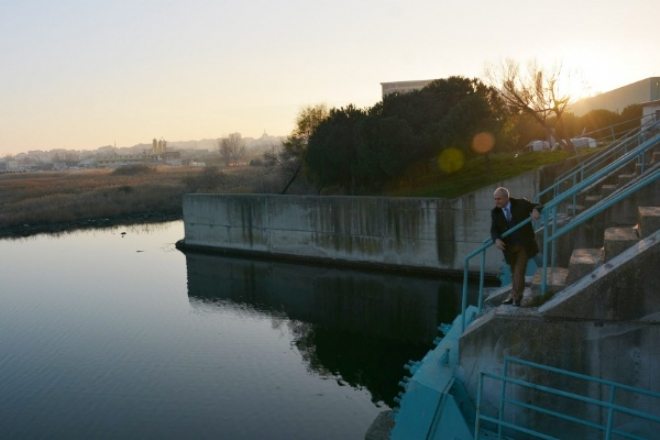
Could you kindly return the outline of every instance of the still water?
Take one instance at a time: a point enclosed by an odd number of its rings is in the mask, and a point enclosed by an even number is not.
[[[266,439],[361,439],[377,414],[393,405],[406,360],[421,358],[437,335],[437,324],[453,320],[459,306],[459,282],[447,281],[182,253],[173,244],[184,235],[181,221],[161,224],[74,232],[58,236],[44,235],[19,240],[0,240],[0,438],[161,438]]]

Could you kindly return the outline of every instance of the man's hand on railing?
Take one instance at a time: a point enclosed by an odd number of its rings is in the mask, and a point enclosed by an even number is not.
[[[495,239],[495,246],[499,249],[503,251],[504,250],[506,246],[503,240],[499,239]]]
[[[536,221],[537,220],[540,218],[540,213],[537,208],[534,208],[531,213],[531,218]]]

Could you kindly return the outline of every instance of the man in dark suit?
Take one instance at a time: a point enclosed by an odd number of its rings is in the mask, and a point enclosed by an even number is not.
[[[534,204],[523,198],[518,199],[510,197],[508,189],[499,186],[494,192],[495,207],[491,210],[491,236],[497,248],[503,251],[506,262],[510,265],[512,276],[512,293],[502,304],[508,304],[521,305],[525,283],[525,272],[528,260],[536,255],[539,250],[536,242],[533,228],[530,222],[512,234],[504,238],[501,237],[507,230],[531,216],[535,220],[540,217],[540,205]]]

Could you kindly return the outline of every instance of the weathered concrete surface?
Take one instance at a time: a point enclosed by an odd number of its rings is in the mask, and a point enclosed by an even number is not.
[[[510,311],[493,311],[484,318],[487,324],[476,328],[461,340],[461,365],[470,367],[462,372],[471,395],[475,395],[479,370],[502,375],[504,357],[510,355],[552,366],[616,381],[624,384],[656,390],[660,389],[660,377],[657,373],[657,367],[660,363],[660,347],[657,343],[660,333],[658,322],[574,321],[548,319],[528,310],[515,309]],[[581,429],[574,424],[564,423],[553,417],[548,417],[509,405],[505,414],[507,419],[559,438],[602,438],[602,433]],[[605,422],[606,412],[595,406],[582,406],[566,399],[552,398],[547,395],[509,385],[508,397],[524,402],[530,402],[574,416],[601,423]],[[609,396],[607,388],[529,368],[517,367],[514,372],[515,378],[558,388],[562,390],[607,400]],[[482,409],[485,414],[496,414],[502,383],[487,380],[482,393],[485,405]],[[658,416],[658,400],[636,399],[628,393],[620,393],[617,400],[618,404],[648,411]],[[649,424],[641,424],[634,429],[643,437],[654,438]]]
[[[638,208],[639,226],[639,232],[641,237],[645,237],[649,235],[660,228],[660,206],[641,206]]]
[[[390,437],[390,433],[394,425],[394,419],[392,414],[392,410],[385,410],[387,411],[382,411],[372,423],[365,435],[365,440],[388,440]]]
[[[275,257],[287,256],[307,260],[359,263],[416,269],[462,271],[464,257],[489,237],[492,190],[497,186],[508,186],[516,197],[530,197],[538,191],[538,173],[532,172],[455,199],[326,196],[322,197],[307,196],[212,194],[189,194],[184,197],[183,208],[185,230],[184,247],[263,254]],[[486,268],[489,273],[497,273],[502,263],[501,253],[493,248],[487,253]],[[479,260],[475,258],[471,266],[472,270],[478,268]]]
[[[660,230],[637,243],[571,285],[565,289],[538,309],[544,316],[569,319],[614,320],[639,320],[660,311],[660,292],[656,280],[660,281],[658,273],[658,261],[660,261]]]
[[[569,272],[566,281],[567,284],[571,284],[585,275],[593,271],[596,267],[602,263],[604,252],[602,248],[578,248],[573,250],[569,263]]]
[[[605,230],[604,235],[604,258],[606,262],[611,259],[631,246],[639,240],[635,227],[610,227]]]
[[[460,353],[461,375],[471,395],[475,396],[479,371],[485,371],[502,374],[504,356],[515,356],[531,361],[611,380],[628,385],[660,391],[660,376],[656,373],[660,362],[660,294],[657,287],[660,283],[660,273],[657,269],[660,253],[660,230],[651,235],[564,290],[538,309],[523,309],[505,306],[496,307],[472,323],[460,340]],[[555,418],[550,418],[518,409],[506,415],[521,423],[560,438],[602,438],[575,428],[575,424],[561,423]],[[561,378],[529,369],[517,368],[516,377],[603,399],[609,398],[608,389],[572,379]],[[606,413],[593,406],[585,407],[512,387],[510,396],[525,402],[543,403],[551,408],[561,408],[564,413],[603,423]],[[622,393],[617,403],[648,411],[657,416],[660,408],[659,399],[647,400]],[[501,388],[499,383],[492,381],[486,384],[482,395],[485,399],[487,412],[496,410]],[[632,429],[640,435],[654,438],[652,427],[644,424],[633,425]]]

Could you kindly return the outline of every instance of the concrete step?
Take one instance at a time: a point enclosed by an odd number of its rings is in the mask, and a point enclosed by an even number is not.
[[[605,184],[601,186],[601,195],[602,197],[606,197],[613,193],[617,188],[617,185],[611,184]]]
[[[577,248],[572,252],[570,259],[566,284],[569,285],[591,272],[603,262],[604,250],[603,248]]]
[[[619,174],[617,178],[618,180],[619,185],[624,185],[628,183],[633,180],[636,176],[636,174],[634,173],[628,173],[626,174]]]
[[[568,204],[566,207],[566,211],[568,215],[569,219],[570,218],[584,211],[585,207],[584,205],[578,204]]]
[[[561,290],[565,287],[569,271],[567,268],[555,267],[547,269],[547,288],[546,295],[555,293]],[[533,278],[531,286],[532,294],[534,298],[541,294],[542,273],[543,274],[542,268],[539,268]]]
[[[484,307],[494,307],[499,305],[502,301],[508,297],[511,292],[511,284],[502,287],[484,288],[484,298],[485,298],[483,303]]]
[[[608,261],[612,258],[636,243],[639,239],[636,228],[631,226],[624,226],[622,227],[611,227],[606,229],[604,235],[604,261]]]
[[[647,171],[653,164],[650,158],[646,158],[646,159],[643,165],[640,163],[636,163],[635,168],[635,174],[639,176],[640,175]]]
[[[601,195],[589,195],[585,196],[584,201],[587,206],[591,206],[594,205],[600,201],[604,197]]]
[[[639,221],[638,226],[638,230],[640,238],[644,238],[652,234],[660,228],[660,207],[656,206],[640,206],[638,209]]]

